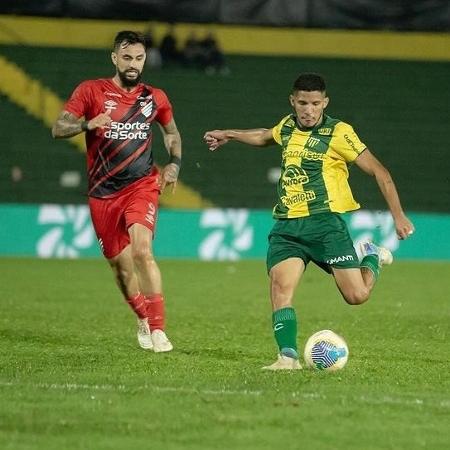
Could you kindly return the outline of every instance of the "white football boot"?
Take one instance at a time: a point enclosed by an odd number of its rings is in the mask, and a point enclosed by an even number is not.
[[[360,244],[360,248],[362,257],[369,255],[378,255],[379,259],[379,266],[388,265],[392,264],[393,260],[393,256],[390,250],[384,247],[380,247],[369,241],[368,242],[364,242]]]
[[[153,348],[153,343],[148,323],[148,319],[147,318],[141,319],[137,318],[138,327],[137,336],[138,342],[141,348],[148,350],[152,350]]]
[[[269,370],[273,371],[284,370],[300,370],[303,368],[300,364],[298,359],[292,358],[289,357],[281,354],[279,354],[276,362],[268,366],[265,366],[261,368],[264,370]]]
[[[155,329],[151,334],[151,339],[153,343],[153,348],[154,352],[158,353],[159,352],[168,352],[172,350],[173,346],[166,335],[165,332],[159,329]]]

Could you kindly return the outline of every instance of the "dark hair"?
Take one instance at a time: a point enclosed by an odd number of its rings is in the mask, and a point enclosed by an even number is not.
[[[309,91],[307,92],[315,91],[319,91],[324,93],[326,90],[326,86],[324,78],[320,75],[316,73],[301,73],[295,81],[293,87],[293,91]]]
[[[121,46],[126,47],[133,44],[142,44],[146,49],[146,39],[142,33],[131,31],[125,30],[117,33],[117,34],[114,40],[114,51],[117,51]]]

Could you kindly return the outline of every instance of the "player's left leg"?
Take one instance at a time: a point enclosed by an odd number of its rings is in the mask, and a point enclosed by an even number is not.
[[[165,312],[161,273],[153,254],[152,243],[153,232],[148,227],[138,223],[134,223],[128,229],[130,240],[131,253],[141,292],[144,295],[147,302],[147,315],[153,343],[153,350],[156,352],[164,352],[171,351],[173,347],[165,333]]]
[[[331,267],[336,283],[342,295],[348,304],[358,305],[367,301],[373,288],[379,276],[380,270],[383,265],[388,265],[392,263],[393,259],[391,252],[370,242],[361,244],[362,259],[359,268],[350,267],[345,269],[346,262],[340,263],[341,267]]]
[[[107,259],[115,276],[117,284],[128,304],[137,316],[138,326],[137,337],[140,347],[144,349],[153,349],[153,344],[147,318],[148,314],[148,301],[145,296],[141,293],[137,275],[136,276],[133,260],[131,254],[131,246],[127,245],[119,254],[114,257]]]

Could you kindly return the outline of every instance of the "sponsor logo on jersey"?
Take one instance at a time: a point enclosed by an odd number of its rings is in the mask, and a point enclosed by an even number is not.
[[[332,128],[322,128],[318,129],[318,134],[328,136],[332,134]]]
[[[316,199],[316,196],[314,191],[310,190],[311,191],[306,191],[290,196],[281,196],[280,199],[284,206],[290,207],[291,206]]]
[[[315,152],[308,149],[303,149],[301,150],[288,150],[283,152],[283,158],[302,158],[313,161],[318,161],[325,160],[326,158],[326,154],[322,153]]]
[[[286,168],[281,178],[281,187],[284,189],[291,186],[302,185],[308,182],[309,178],[304,169],[294,165],[290,165],[286,167]]]
[[[349,261],[353,261],[354,259],[353,255],[344,255],[336,257],[330,259],[326,261],[328,265],[329,264],[333,264],[341,262]]]
[[[105,95],[116,97],[117,97],[121,98],[122,96],[121,94],[112,92],[105,92]]]
[[[113,100],[106,100],[104,103],[105,108],[108,113],[109,113],[117,107],[118,103]]]
[[[346,134],[345,133],[344,138],[350,147],[356,152],[358,152],[358,151],[355,144],[351,138],[351,137]]]
[[[144,140],[149,138],[150,134],[150,130],[151,124],[144,122],[118,122],[112,121],[108,130],[104,134],[104,138],[116,139],[120,140],[135,139]]]

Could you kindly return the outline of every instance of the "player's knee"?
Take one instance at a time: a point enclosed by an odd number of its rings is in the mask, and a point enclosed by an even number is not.
[[[139,265],[145,264],[154,260],[154,258],[153,254],[150,250],[149,246],[145,245],[137,245],[132,247],[132,258],[135,263]]]
[[[276,273],[270,273],[271,285],[272,299],[279,307],[284,306],[290,305],[294,288],[290,282],[285,277],[281,277]]]
[[[365,302],[369,299],[370,292],[368,288],[363,287],[361,288],[352,290],[343,294],[345,300],[348,304],[353,305],[359,305]]]

